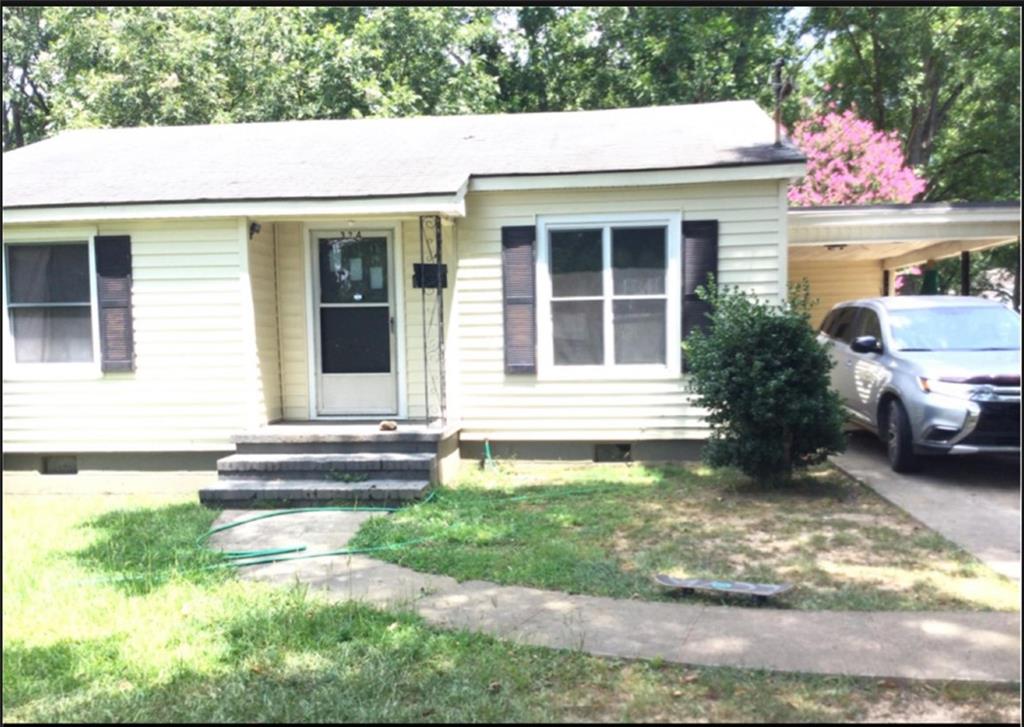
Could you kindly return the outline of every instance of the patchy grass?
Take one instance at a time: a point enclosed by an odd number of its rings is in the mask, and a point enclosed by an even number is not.
[[[455,488],[442,488],[432,501],[365,523],[352,545],[377,546],[430,537],[426,543],[379,553],[379,557],[422,571],[449,575],[461,580],[477,579],[613,597],[670,598],[651,581],[654,574],[766,582],[793,582],[797,588],[774,602],[781,606],[812,610],[1019,610],[1021,586],[997,573],[856,482],[829,466],[816,469],[790,486],[767,489],[735,473],[696,466],[558,465],[506,465],[494,471],[469,471]],[[742,597],[693,596],[710,603],[746,604]]]
[[[381,612],[358,604],[332,604],[298,587],[283,589],[237,580],[227,571],[201,570],[216,559],[192,546],[217,513],[177,499],[146,497],[5,497],[3,503],[3,712],[4,722],[137,721],[277,722],[634,721],[840,721],[910,719],[941,721],[1020,721],[1019,701],[1014,690],[949,683],[900,683],[881,680],[801,676],[731,669],[689,669],[656,662],[629,662],[504,643],[485,636],[432,629],[412,614]]]

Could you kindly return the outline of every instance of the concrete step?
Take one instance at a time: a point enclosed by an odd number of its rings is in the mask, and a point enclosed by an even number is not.
[[[259,438],[253,441],[236,441],[236,451],[240,454],[338,454],[361,453],[396,453],[407,454],[426,453],[433,454],[437,452],[439,442],[424,440],[410,440],[388,441],[383,440],[355,441],[328,439],[321,441],[304,441],[276,440],[272,438]]]
[[[391,479],[431,479],[436,457],[433,453],[360,453],[279,453],[267,454],[239,453],[220,459],[217,464],[218,474],[221,479],[241,478],[260,479],[270,478],[289,479],[325,480],[343,483],[356,483],[368,480]]]
[[[377,506],[409,504],[426,496],[431,484],[426,479],[390,480],[376,480],[356,483],[334,482],[319,480],[270,478],[264,479],[239,478],[220,481],[199,491],[200,502],[205,505],[218,508],[237,508],[323,506],[331,504]]]

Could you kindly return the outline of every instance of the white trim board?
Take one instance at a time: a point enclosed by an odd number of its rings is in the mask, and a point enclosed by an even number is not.
[[[90,205],[37,208],[16,208],[3,210],[3,224],[22,224],[145,219],[195,219],[229,217],[271,218],[297,220],[323,216],[353,216],[372,215],[393,218],[397,215],[437,214],[453,217],[465,217],[464,188],[449,194],[386,198],[323,200],[289,200],[267,201],[154,203],[114,205]]]
[[[747,181],[797,178],[805,174],[806,166],[803,162],[792,163],[668,170],[646,170],[606,172],[550,174],[480,177],[471,177],[469,185],[469,192],[545,189],[657,186],[714,182]]]

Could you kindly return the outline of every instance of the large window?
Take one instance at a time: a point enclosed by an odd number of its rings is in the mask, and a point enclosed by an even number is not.
[[[89,242],[5,244],[5,257],[8,345],[12,345],[14,362],[30,364],[51,363],[86,363],[95,361],[90,249]]]
[[[628,217],[594,221],[543,220],[541,224],[538,260],[539,330],[542,369],[551,374],[647,374],[654,368],[669,374],[678,373],[679,349],[679,219],[670,217],[648,219]]]

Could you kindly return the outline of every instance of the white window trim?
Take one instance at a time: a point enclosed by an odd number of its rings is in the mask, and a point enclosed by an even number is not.
[[[97,288],[95,269],[95,246],[96,228],[55,228],[47,230],[15,231],[4,231],[2,250],[2,266],[3,344],[3,381],[89,380],[102,378]],[[68,362],[28,363],[16,361],[13,333],[10,329],[7,282],[7,246],[26,244],[54,244],[59,243],[86,243],[88,251],[91,324],[93,360],[89,362]]]
[[[672,344],[681,340],[681,245],[682,211],[664,211],[658,212],[575,215],[546,215],[537,217],[537,255],[536,262],[538,380],[631,380],[676,379],[681,377],[681,354]],[[555,366],[553,359],[553,328],[551,315],[552,287],[549,269],[549,230],[602,226],[603,230],[604,290],[611,290],[610,226],[663,226],[667,227],[666,292],[666,363],[662,365],[633,364],[567,365]],[[613,323],[609,312],[611,296],[605,296],[604,331],[605,361],[611,360],[614,341]]]

